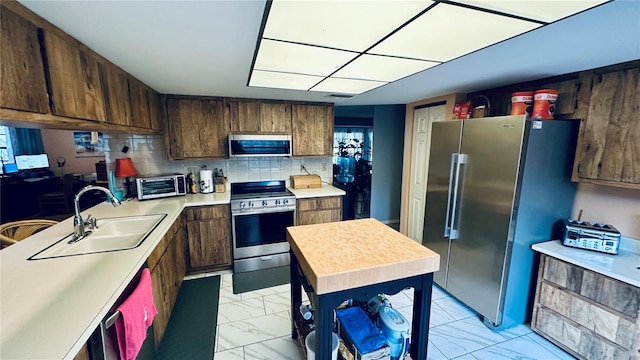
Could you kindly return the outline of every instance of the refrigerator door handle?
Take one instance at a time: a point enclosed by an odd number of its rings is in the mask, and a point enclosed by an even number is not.
[[[446,220],[451,223],[450,232],[449,236],[450,240],[454,240],[458,238],[459,234],[459,221],[457,221],[460,213],[459,208],[459,198],[460,178],[461,178],[460,174],[461,166],[467,163],[467,154],[457,154],[457,158],[455,170],[455,182],[453,188],[453,198],[451,204],[451,215],[450,220]]]
[[[444,237],[449,237],[451,229],[451,219],[452,199],[452,195],[457,176],[458,160],[458,153],[453,153],[451,156],[450,170],[448,191],[447,202],[447,207],[445,220]]]

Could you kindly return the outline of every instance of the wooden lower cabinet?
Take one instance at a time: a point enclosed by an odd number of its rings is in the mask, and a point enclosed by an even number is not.
[[[218,268],[223,268],[232,266],[230,221],[230,209],[229,205],[215,205],[211,206],[192,207],[185,209],[186,222],[189,254],[189,272],[207,269]]]
[[[158,313],[154,319],[153,325],[156,350],[158,348],[166,330],[172,310],[177,298],[178,292],[186,271],[186,256],[185,252],[186,248],[184,230],[182,218],[179,217],[154,250],[147,260],[149,268],[151,272],[154,300]]]
[[[640,288],[631,285],[546,255],[542,255],[539,270],[531,327],[534,331],[579,359],[637,359],[640,355]]]
[[[341,221],[342,219],[342,200],[341,196],[336,196],[332,197],[328,197],[305,199],[297,199],[297,221],[296,225],[305,225]]]

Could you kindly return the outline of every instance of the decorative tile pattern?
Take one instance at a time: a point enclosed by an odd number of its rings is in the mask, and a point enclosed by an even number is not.
[[[477,360],[509,360],[513,359],[526,360],[547,360],[556,358],[554,355],[542,346],[535,342],[531,342],[527,337],[520,337],[471,353]]]
[[[291,328],[289,312],[283,312],[255,317],[246,320],[236,321],[218,326],[218,336],[216,347],[218,351],[226,350],[252,344],[283,337],[290,334]]]
[[[275,359],[282,360],[298,360],[306,358],[304,352],[298,341],[293,339],[289,336],[278,338],[251,345],[245,346],[245,360],[271,360]]]

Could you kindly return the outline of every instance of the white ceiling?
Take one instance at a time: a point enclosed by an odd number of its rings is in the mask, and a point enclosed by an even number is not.
[[[469,92],[640,59],[640,0],[616,0],[456,59],[348,99],[333,99],[329,93],[249,87],[247,85],[266,1],[106,1],[41,1],[19,0],[27,7],[161,93],[333,102],[339,105],[401,104],[455,92]],[[554,7],[555,0],[541,0]]]

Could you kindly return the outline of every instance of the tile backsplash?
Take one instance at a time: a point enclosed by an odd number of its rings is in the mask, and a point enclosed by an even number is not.
[[[119,158],[130,157],[139,174],[144,175],[167,173],[177,173],[188,174],[191,169],[200,170],[205,164],[208,169],[218,168],[223,170],[228,182],[239,182],[269,180],[286,180],[288,186],[291,175],[301,175],[306,173],[300,170],[303,163],[310,174],[319,174],[323,182],[331,183],[332,174],[332,157],[289,158],[285,157],[256,157],[221,159],[185,160],[168,161],[163,135],[113,134],[105,134],[105,159],[107,163],[107,170],[115,170],[115,159]],[[122,149],[127,145],[128,151],[123,154]]]

